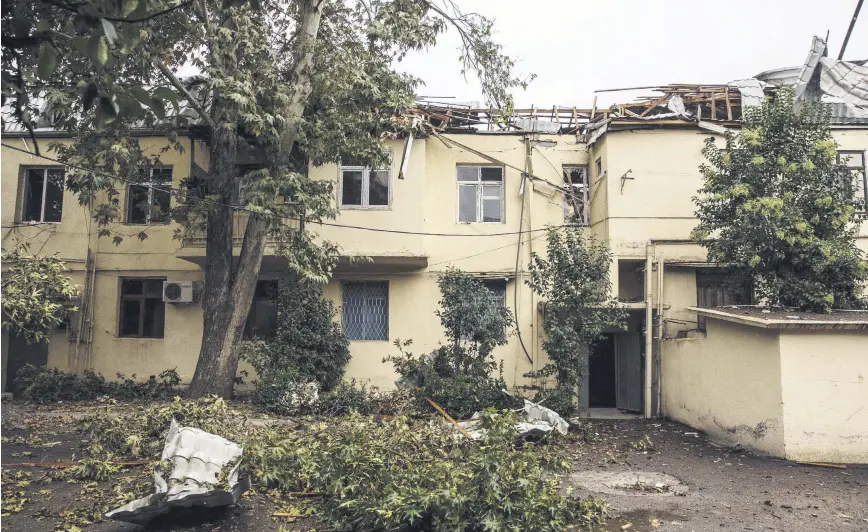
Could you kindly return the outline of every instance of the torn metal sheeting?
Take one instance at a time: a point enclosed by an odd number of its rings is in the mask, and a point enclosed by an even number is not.
[[[517,437],[521,439],[538,439],[553,431],[566,435],[570,424],[556,412],[548,408],[525,399],[525,404],[521,414],[524,420],[516,423]],[[479,413],[475,413],[472,420],[456,423],[460,430],[469,435],[474,440],[481,440],[485,438],[487,432],[482,427]]]
[[[225,506],[236,503],[242,494],[250,488],[249,478],[238,480],[243,448],[237,444],[219,436],[192,427],[181,427],[173,419],[161,457],[162,462],[169,461],[173,465],[167,481],[158,467],[154,473],[155,493],[115,509],[105,514],[108,518],[140,524],[144,524],[176,507],[204,506],[209,507]],[[220,478],[228,468],[228,474],[225,479]],[[224,482],[229,491],[218,485]]]

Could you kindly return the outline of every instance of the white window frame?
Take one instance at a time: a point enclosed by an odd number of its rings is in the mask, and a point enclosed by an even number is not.
[[[861,198],[864,203],[863,208],[865,210],[859,211],[861,215],[868,213],[868,150],[838,150],[836,160],[837,164],[843,165],[853,173],[861,171],[862,189],[863,197]],[[860,155],[861,153],[863,165],[861,167],[857,166],[850,166],[849,163],[845,163],[841,160],[847,156]]]
[[[572,183],[572,191],[569,190],[570,184],[564,179],[563,209],[564,223],[572,225],[583,226],[589,225],[589,216],[590,212],[589,197],[589,185],[590,181],[589,176],[590,170],[588,166],[584,165],[563,165],[562,170],[565,176],[569,171],[578,170],[582,176],[583,182],[578,184]],[[573,206],[570,200],[570,195],[579,190],[581,190],[581,204],[582,218],[579,222],[573,218],[574,212]]]
[[[21,198],[18,219],[23,224],[60,224],[62,220],[62,207],[63,199],[61,199],[61,220],[55,221],[45,221],[45,206],[48,183],[48,170],[60,170],[62,174],[62,178],[65,182],[65,174],[64,167],[60,166],[22,166],[21,177]],[[34,170],[43,171],[43,185],[41,195],[41,203],[39,220],[24,220],[26,199],[27,199],[28,177],[29,172]],[[62,194],[65,193],[65,188],[62,184],[61,190]]]
[[[457,224],[499,224],[501,225],[505,223],[505,203],[504,199],[505,181],[505,169],[501,166],[489,165],[461,164],[456,166],[456,210],[455,218]],[[476,199],[477,203],[476,216],[476,221],[460,221],[460,193],[461,187],[472,187],[476,188]],[[483,168],[495,168],[501,171],[501,179],[499,183],[500,192],[498,197],[484,195],[484,186],[496,186],[497,182],[491,181],[482,181],[481,174]],[[487,199],[500,199],[500,212],[501,220],[494,222],[489,222],[483,221],[483,202]],[[458,181],[458,168],[477,168],[477,177],[476,181]]]
[[[167,187],[169,190],[169,205],[171,208],[171,190],[173,182],[174,174],[172,166],[162,166],[157,170],[169,170],[170,176],[167,181],[158,181],[154,180],[154,172],[155,168],[148,168],[148,181],[139,183],[132,183],[128,184],[126,192],[127,192],[125,213],[125,225],[165,225],[169,223],[168,212],[166,220],[152,223],[151,218],[151,207],[153,206],[154,190],[154,186],[161,187]],[[131,216],[131,207],[130,202],[132,198],[131,190],[133,186],[147,187],[148,193],[148,204],[149,208],[146,212],[145,222],[134,222],[130,220]]]
[[[392,154],[390,150],[388,153],[388,166],[385,168],[373,168],[365,166],[349,165],[339,164],[338,171],[338,193],[337,203],[340,209],[354,210],[387,210],[391,209],[392,203]],[[343,179],[345,171],[362,171],[361,205],[347,204],[343,204]],[[386,205],[370,205],[370,180],[372,171],[387,171],[387,185],[388,189]]]

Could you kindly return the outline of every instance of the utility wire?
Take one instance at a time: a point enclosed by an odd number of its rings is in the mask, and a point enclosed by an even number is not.
[[[549,228],[543,228],[493,233],[478,233],[472,234],[450,233],[438,233],[377,228],[317,221],[311,222],[319,225],[376,232],[423,236],[450,237],[485,237],[508,236],[545,231]],[[190,198],[171,186],[167,188],[156,185],[148,185],[154,190],[167,193],[188,200],[192,199],[198,202],[203,202],[218,206],[228,207],[234,210],[243,211],[262,216],[267,216],[275,219],[299,221],[301,217],[296,217],[266,213],[241,206],[228,204],[205,198]],[[67,163],[60,160],[43,155],[38,155],[27,150],[3,143],[1,146],[17,151],[41,158],[68,167],[100,175],[129,184],[142,186],[142,183],[117,176],[95,169]],[[551,226],[557,228],[566,227],[566,225]]]

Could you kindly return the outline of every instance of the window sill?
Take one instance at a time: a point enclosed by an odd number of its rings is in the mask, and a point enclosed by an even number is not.
[[[495,222],[465,222],[459,221],[455,223],[458,225],[505,225],[505,221]]]
[[[58,225],[62,223],[62,221],[16,221],[13,225],[25,227],[27,226],[50,225]]]
[[[153,226],[157,227],[162,226],[168,226],[172,223],[167,221],[168,222],[144,223],[128,222],[124,222],[120,225],[130,226],[147,227]]]
[[[148,340],[162,340],[166,337],[150,337],[138,336],[122,335],[118,335],[117,338],[122,339]]]
[[[390,206],[369,206],[347,205],[341,205],[339,210],[358,210],[381,211],[385,211],[392,210]]]

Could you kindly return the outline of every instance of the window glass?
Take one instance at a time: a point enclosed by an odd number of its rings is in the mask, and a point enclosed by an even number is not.
[[[493,199],[487,199],[483,199],[483,222],[501,222],[501,202],[499,198]]]
[[[141,302],[138,300],[123,300],[122,305],[121,335],[128,336],[139,336],[139,325],[141,317]]]
[[[153,202],[151,210],[151,222],[156,223],[169,222],[169,211],[171,194],[169,190],[155,190],[153,192]]]
[[[128,214],[127,223],[134,224],[143,224],[147,223],[149,210],[149,191],[147,185],[132,185],[129,187]]]
[[[477,188],[475,185],[471,186],[459,185],[458,189],[459,197],[459,222],[471,223],[477,221]]]
[[[370,173],[369,196],[369,205],[386,206],[389,204],[389,172],[386,170],[372,170]]]
[[[248,339],[253,338],[272,338],[277,331],[278,300],[278,280],[265,280],[257,282],[251,307],[245,324],[244,337]]]
[[[144,280],[128,279],[122,282],[122,294],[143,294]]]
[[[472,166],[458,166],[457,171],[457,177],[458,181],[478,181],[479,177],[479,168]]]
[[[503,178],[503,172],[502,168],[496,167],[483,167],[481,170],[481,181],[498,181],[502,182]]]
[[[362,192],[363,172],[360,170],[346,170],[342,172],[342,186],[341,205],[349,205],[362,206]]]
[[[22,221],[34,221],[38,222],[42,221],[42,205],[45,177],[45,173],[43,169],[28,169],[25,178],[24,199],[22,217]]]
[[[162,338],[164,329],[164,320],[165,304],[162,300],[162,293],[159,298],[147,297],[144,301],[143,332],[143,337],[158,338]]]
[[[351,340],[388,340],[388,282],[347,282],[342,284],[342,325],[347,338]]]
[[[63,196],[64,178],[64,174],[62,170],[56,169],[47,169],[47,178],[48,180],[45,191],[45,204],[44,217],[43,221],[48,222],[61,222]]]

